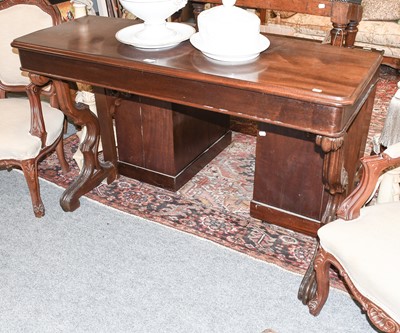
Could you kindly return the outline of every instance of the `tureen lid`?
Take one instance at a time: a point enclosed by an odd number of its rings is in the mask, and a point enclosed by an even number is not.
[[[202,15],[206,15],[209,21],[217,20],[217,21],[229,24],[230,23],[240,24],[244,24],[250,20],[255,20],[255,19],[259,20],[257,15],[239,7],[235,6],[236,0],[222,0],[222,6],[213,7],[199,14]]]

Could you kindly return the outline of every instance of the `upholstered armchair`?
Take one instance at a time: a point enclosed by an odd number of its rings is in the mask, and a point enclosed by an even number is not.
[[[384,332],[400,332],[400,286],[399,282],[400,270],[399,262],[400,252],[400,204],[399,200],[400,186],[400,142],[387,148],[382,154],[362,158],[363,171],[360,183],[355,190],[343,203],[337,213],[338,219],[320,228],[318,232],[319,246],[314,263],[317,287],[315,295],[307,304],[312,315],[318,315],[327,299],[329,291],[329,270],[331,265],[337,268],[347,285],[350,292],[359,303],[374,325]],[[384,187],[378,191],[385,192],[381,199],[377,200],[374,192],[380,184]],[[363,206],[369,200],[380,201],[373,205]]]
[[[58,102],[54,91],[46,78],[35,76],[29,77],[27,73],[21,72],[19,58],[17,51],[11,47],[11,43],[16,37],[60,23],[62,19],[57,8],[51,5],[45,0],[12,0],[0,2],[0,29],[1,33],[0,44],[1,59],[0,64],[0,167],[9,169],[15,167],[21,168],[28,184],[35,216],[40,217],[44,215],[45,210],[40,195],[38,175],[38,161],[52,151],[56,150],[63,171],[68,172],[68,165],[64,157],[62,138],[65,120],[64,114],[57,108]]]

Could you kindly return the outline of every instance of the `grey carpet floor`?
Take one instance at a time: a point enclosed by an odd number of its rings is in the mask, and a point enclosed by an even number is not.
[[[341,291],[333,290],[320,316],[313,317],[296,297],[301,277],[269,264],[188,234],[133,216],[121,213],[84,198],[79,209],[72,213],[64,213],[58,203],[62,189],[41,180],[42,197],[46,208],[46,216],[40,220],[33,217],[29,194],[22,174],[17,171],[0,171],[1,192],[0,201],[0,332],[25,333],[85,332],[196,333],[260,333],[269,327],[278,333],[344,332],[359,333],[375,332],[352,299]]]

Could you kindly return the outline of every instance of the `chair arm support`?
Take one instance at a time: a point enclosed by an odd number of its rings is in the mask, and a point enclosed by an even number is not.
[[[36,136],[41,139],[42,147],[44,147],[46,143],[47,135],[43,116],[42,112],[41,99],[41,94],[42,88],[48,84],[50,80],[47,78],[37,75],[33,74],[29,74],[30,80],[31,78],[31,83],[27,86],[26,91],[29,99],[31,115],[31,119],[30,134]]]
[[[337,212],[337,217],[346,220],[351,220],[359,217],[361,208],[367,201],[375,189],[378,179],[385,170],[389,168],[400,166],[400,142],[387,148],[384,152],[379,155],[365,157],[361,159],[362,167],[362,174],[360,182],[356,188],[341,204]]]

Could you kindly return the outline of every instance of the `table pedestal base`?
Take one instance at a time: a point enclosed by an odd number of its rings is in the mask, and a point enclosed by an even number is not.
[[[335,219],[337,209],[348,193],[357,185],[360,160],[364,153],[375,93],[376,88],[372,86],[368,94],[359,101],[360,110],[350,125],[342,135],[337,137],[328,137],[314,134],[303,131],[266,124],[260,124],[257,140],[256,153],[256,162],[253,199],[251,203],[250,213],[253,217],[297,231],[315,237],[320,226]]]
[[[177,190],[181,187],[231,143],[231,132],[229,128],[230,116],[211,112],[145,97],[141,97],[134,95],[123,95],[115,96],[107,95],[107,107],[115,121],[117,140],[117,160],[118,172],[122,175],[173,191]]]

